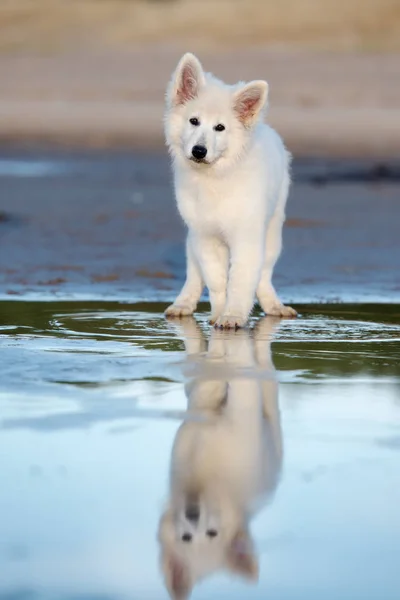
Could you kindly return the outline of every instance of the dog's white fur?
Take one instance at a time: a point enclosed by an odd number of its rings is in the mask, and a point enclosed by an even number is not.
[[[161,516],[158,535],[161,548],[161,563],[166,585],[173,599],[180,600],[187,598],[196,582],[220,569],[254,580],[258,578],[258,562],[249,527],[250,520],[274,494],[279,478],[282,462],[282,443],[278,402],[278,388],[270,352],[271,338],[278,320],[265,316],[257,325],[253,335],[247,330],[242,330],[228,337],[217,329],[212,331],[207,353],[199,354],[207,346],[194,319],[184,319],[178,327],[185,337],[186,352],[194,358],[195,374],[186,387],[188,402],[188,414],[176,434],[171,456],[169,501],[165,511]],[[199,518],[194,522],[187,517],[186,510],[189,503],[195,503],[199,510]],[[212,529],[218,534],[212,538],[206,533]],[[190,534],[191,541],[181,539],[184,534]]]
[[[187,247],[187,277],[183,289],[173,304],[166,311],[166,316],[177,317],[193,314],[205,285],[209,291],[211,306],[211,322],[222,328],[242,327],[246,324],[256,296],[265,313],[278,316],[296,316],[295,310],[281,303],[271,282],[273,269],[281,250],[281,236],[290,181],[289,171],[290,156],[278,134],[262,120],[267,105],[268,87],[266,81],[254,81],[247,84],[227,85],[204,71],[199,61],[193,54],[186,53],[180,61],[167,90],[165,125],[166,141],[173,159],[174,182],[178,209],[188,228]],[[201,162],[193,161],[192,148],[197,145],[207,149],[207,154]],[[214,129],[219,123],[226,127],[222,132]],[[197,125],[190,122],[193,118],[197,119]]]

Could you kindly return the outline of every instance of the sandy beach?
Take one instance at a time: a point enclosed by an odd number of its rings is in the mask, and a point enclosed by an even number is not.
[[[53,145],[99,147],[159,148],[163,143],[162,121],[165,86],[180,56],[189,50],[198,54],[207,69],[229,82],[265,78],[270,84],[269,122],[279,130],[294,153],[301,156],[391,157],[400,152],[400,6],[397,0],[347,0],[345,8],[339,9],[336,0],[283,0],[278,3],[259,0],[208,0],[204,2],[193,0],[132,0],[81,0],[75,3],[52,0],[4,0],[0,6],[0,143],[27,144],[49,143]]]
[[[154,45],[128,50],[100,53],[75,54],[71,53],[48,56],[4,55],[0,57],[0,143],[47,143],[71,146],[108,147],[120,146],[149,149],[160,148],[163,143],[162,115],[165,87],[171,72],[184,49],[180,47]],[[269,121],[283,135],[290,150],[297,155],[392,157],[400,152],[400,62],[396,54],[345,54],[263,49],[259,47],[236,50],[203,51],[200,55],[206,68],[232,83],[240,79],[266,78],[270,85],[270,100]]]

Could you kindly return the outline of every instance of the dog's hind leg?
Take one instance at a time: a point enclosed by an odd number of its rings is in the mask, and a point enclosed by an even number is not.
[[[263,311],[269,315],[284,317],[293,317],[297,315],[296,311],[292,307],[284,305],[279,299],[272,283],[272,276],[274,267],[280,255],[282,247],[282,229],[285,218],[285,207],[289,184],[289,179],[287,176],[282,187],[281,195],[276,209],[268,225],[266,233],[266,242],[264,263],[257,291],[257,297]]]
[[[195,255],[193,251],[192,245],[189,235],[186,244],[186,254],[187,264],[186,281],[180,293],[173,304],[168,307],[165,312],[165,315],[172,318],[192,315],[196,308],[204,287],[204,285],[200,269]]]

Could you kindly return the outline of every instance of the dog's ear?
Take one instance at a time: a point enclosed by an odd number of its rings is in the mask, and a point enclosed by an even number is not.
[[[228,548],[227,559],[227,565],[230,571],[253,581],[257,581],[259,574],[259,566],[257,557],[254,550],[252,541],[248,532],[243,530],[242,530],[236,534]]]
[[[164,574],[166,586],[170,595],[173,600],[186,600],[190,595],[192,587],[191,579],[189,570],[182,560],[170,551],[166,551],[162,557],[162,567]]]
[[[257,120],[261,112],[266,106],[268,94],[268,85],[266,81],[259,80],[257,81],[253,81],[239,88],[234,94],[233,98],[234,110],[239,120],[247,127],[251,127]]]
[[[205,83],[205,77],[203,69],[200,62],[194,54],[186,53],[179,62],[173,77],[172,84],[169,89],[168,96],[169,103],[174,106],[184,105],[189,100],[196,98],[200,89]]]

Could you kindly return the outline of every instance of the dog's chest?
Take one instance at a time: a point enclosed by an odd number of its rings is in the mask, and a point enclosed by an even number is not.
[[[176,187],[176,192],[178,208],[183,219],[189,228],[201,233],[210,234],[216,234],[234,228],[240,220],[240,205],[240,193],[232,187],[228,187],[217,181],[205,182],[192,181],[188,180],[184,182],[182,180]]]

